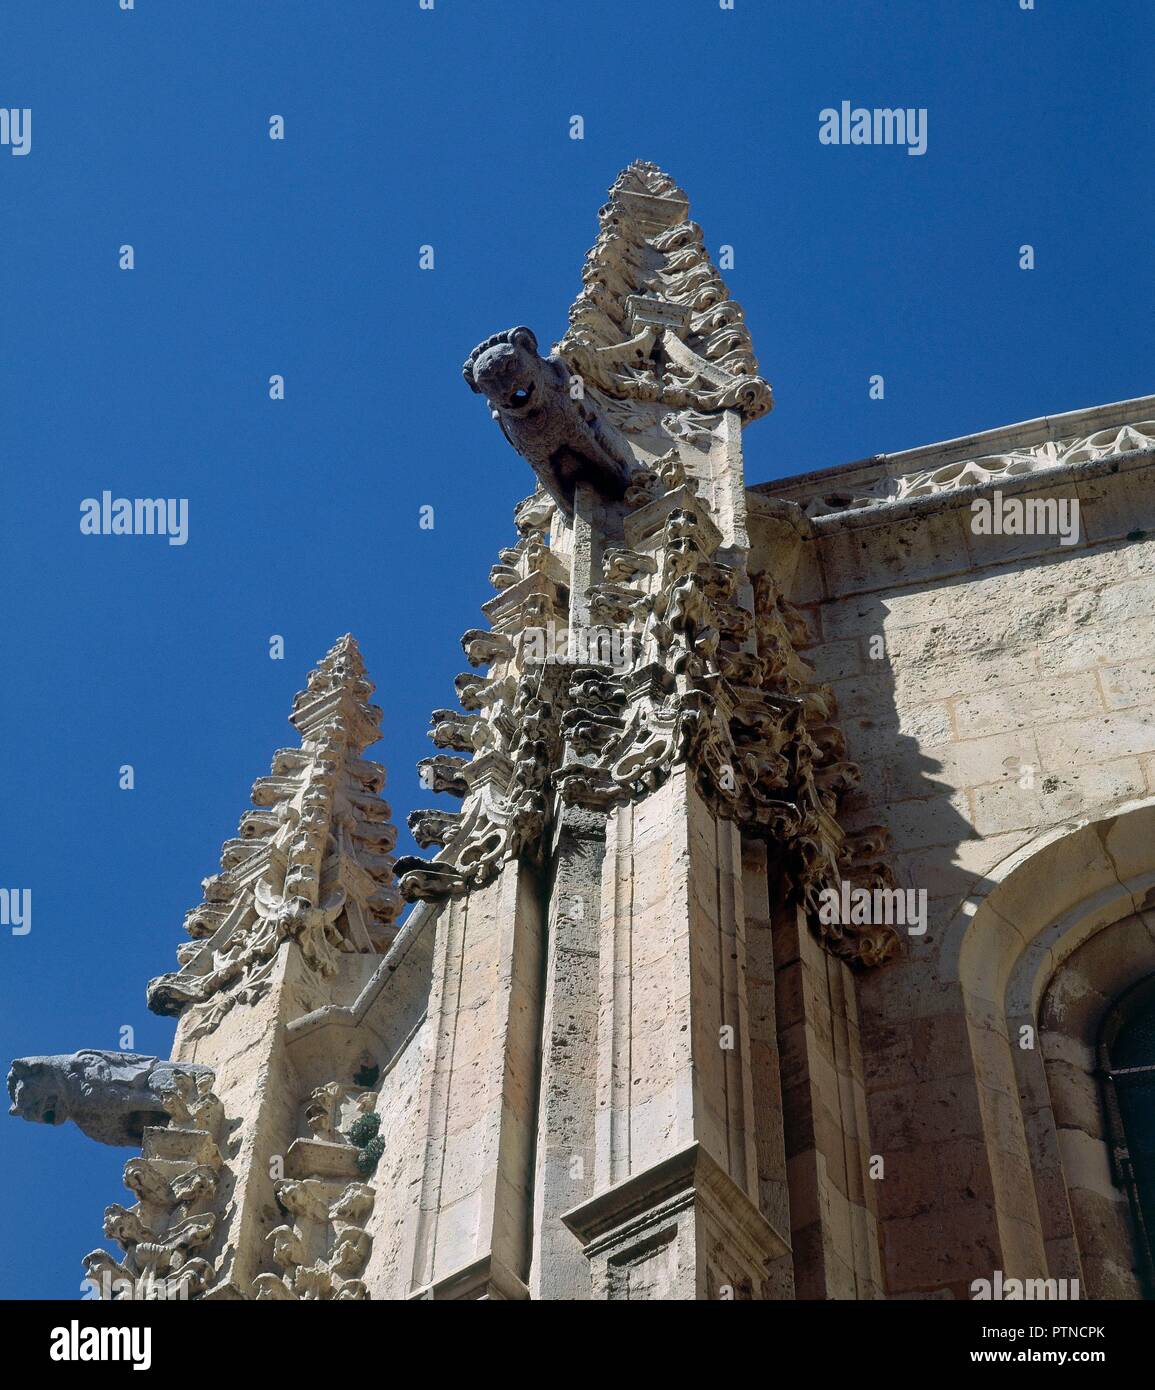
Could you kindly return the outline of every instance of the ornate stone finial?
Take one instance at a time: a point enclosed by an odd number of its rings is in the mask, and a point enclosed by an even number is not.
[[[857,777],[833,718],[833,697],[799,656],[808,634],[768,575],[749,575],[739,427],[772,408],[772,390],[759,374],[743,315],[711,261],[684,192],[657,166],[637,161],[612,186],[564,338],[544,360],[529,328],[515,328],[481,342],[464,365],[467,384],[484,395],[511,444],[530,462],[548,498],[522,503],[515,519],[521,541],[501,553],[490,577],[499,595],[484,606],[492,628],[468,631],[462,641],[470,666],[490,668],[484,679],[458,678],[463,713],[435,710],[430,734],[436,746],[471,758],[441,754],[422,763],[423,784],[461,799],[460,812],[416,812],[410,823],[422,847],[442,846],[432,861],[408,856],[397,864],[404,897],[431,900],[459,897],[488,884],[511,858],[540,859],[562,806],[600,812],[616,802],[646,797],[685,764],[714,813],[778,844],[791,895],[812,915],[822,889],[840,883],[838,802]],[[870,940],[850,930],[824,938],[829,948],[859,964],[877,963],[894,949],[893,933]],[[551,622],[581,639],[540,655]]]
[[[741,309],[733,300],[704,247],[701,229],[688,220],[687,196],[655,165],[637,162],[620,174],[600,215],[601,230],[583,269],[584,287],[571,309],[568,332],[547,358],[539,356],[536,336],[524,325],[490,336],[473,350],[462,369],[471,390],[483,394],[510,444],[529,461],[544,488],[567,515],[572,514],[576,486],[587,483],[602,497],[615,501],[627,496],[637,466],[627,438],[663,426],[673,438],[702,432],[701,416],[734,410],[745,424],[772,407],[771,387],[760,377]]]
[[[301,736],[301,748],[278,750],[270,774],[254,783],[253,800],[258,809],[242,817],[239,838],[225,843],[220,874],[206,880],[204,901],[186,916],[186,928],[195,941],[177,951],[182,969],[151,981],[147,995],[153,1012],[176,1015],[195,1007],[199,1014],[185,1034],[191,1038],[212,1030],[236,1003],[253,1003],[265,993],[280,945],[291,939],[301,951],[307,965],[322,978],[334,975],[342,952],[382,953],[392,941],[401,900],[394,884],[392,852],[397,838],[388,806],[379,796],[385,781],[385,768],[362,758],[362,751],[378,737],[381,710],[369,702],[374,689],[354,638],[344,635],[308,675],[306,689],[296,696],[290,720]]]
[[[583,288],[571,308],[569,328],[557,347],[558,356],[586,383],[614,398],[661,402],[668,410],[738,411],[744,423],[765,414],[773,404],[771,387],[760,377],[744,315],[712,263],[699,226],[689,220],[688,196],[658,166],[637,160],[619,175],[599,216],[600,232],[582,270]]]
[[[308,675],[306,689],[295,697],[290,721],[305,740],[326,731],[327,736],[336,735],[343,747],[358,753],[379,738],[381,709],[369,703],[375,688],[366,676],[364,662],[357,643],[352,634],[344,634]]]

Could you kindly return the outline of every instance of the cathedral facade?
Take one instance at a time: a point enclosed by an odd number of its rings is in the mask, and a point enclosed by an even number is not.
[[[975,1299],[1017,1283],[1039,1297],[1138,1299],[1155,1295],[1155,396],[1104,405],[754,487],[743,476],[743,432],[773,407],[747,328],[674,181],[653,165],[632,164],[612,187],[563,339],[545,356],[528,326],[493,334],[470,353],[463,372],[535,479],[490,575],[495,594],[461,640],[467,668],[432,719],[422,781],[438,805],[408,817],[422,855],[397,858],[383,767],[365,757],[381,721],[355,639],[343,636],[310,675],[290,714],[296,743],[277,751],[186,928],[174,970],[150,982],[149,1007],[178,1021],[172,1060],[97,1051],[17,1060],[8,1079],[13,1112],[130,1148],[126,1204],[109,1207],[87,1274],[107,1297],[130,1299]]]

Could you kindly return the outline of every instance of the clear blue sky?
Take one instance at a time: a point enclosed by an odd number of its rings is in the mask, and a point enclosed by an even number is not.
[[[0,460],[0,600],[5,660],[1,887],[33,889],[32,934],[0,934],[0,1065],[15,1055],[117,1045],[120,1027],[133,1026],[138,1049],[168,1054],[173,1025],[146,1012],[145,980],[173,967],[182,921],[277,747],[293,741],[285,717],[309,667],[343,631],[358,634],[385,713],[382,759],[397,820],[429,800],[416,783],[430,709],[452,703],[461,632],[477,624],[495,551],[515,538],[509,514],[533,479],[460,379],[460,362],[482,336],[524,321],[548,344],[560,336],[608,184],[635,157],[659,162],[686,188],[709,245],[733,244],[737,264],[728,277],[779,405],[746,434],[750,482],[1155,390],[1150,0],[1042,0],[1028,13],[1014,0],[738,0],[730,13],[711,0],[438,0],[432,13],[407,0],[142,0],[4,0],[0,14],[0,106],[32,108],[32,152],[19,158],[0,147]],[[100,1243],[103,1205],[126,1198],[119,1174],[130,1152],[0,1116],[0,1296],[78,1297],[82,1255]],[[820,145],[818,110],[840,103],[928,108],[928,153]],[[190,541],[81,536],[80,500],[102,492],[189,499]],[[286,400],[268,400],[269,374],[285,374]],[[285,116],[285,142],[266,138],[270,114]],[[1036,246],[1037,270],[1018,269],[1020,244]],[[885,375],[886,400],[868,400],[870,374]],[[117,269],[120,244],[135,246],[136,270]],[[117,789],[122,763],[135,766],[136,790]],[[435,246],[436,270],[418,270],[421,244]],[[267,657],[272,633],[286,637],[285,661]],[[417,527],[422,504],[436,507],[434,531]],[[585,141],[568,138],[573,113],[585,117]]]

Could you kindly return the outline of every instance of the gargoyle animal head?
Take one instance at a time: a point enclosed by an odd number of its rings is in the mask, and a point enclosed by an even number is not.
[[[84,1133],[100,1142],[115,1145],[138,1145],[146,1125],[165,1126],[170,1119],[165,1109],[165,1095],[178,1075],[212,1077],[212,1069],[202,1065],[169,1061],[134,1053],[88,1049],[69,1055],[40,1056],[15,1059],[8,1077],[8,1091],[12,1103],[9,1113],[37,1123],[60,1125],[71,1119]]]
[[[505,415],[520,417],[541,406],[544,360],[539,356],[536,336],[528,327],[519,326],[507,331],[491,336],[472,351],[463,368],[463,376],[473,391],[484,395],[495,410]]]
[[[463,368],[464,379],[473,391],[483,395],[508,441],[531,465],[547,493],[566,514],[572,514],[576,487],[585,483],[605,498],[620,499],[625,495],[633,464],[628,444],[587,396],[584,386],[556,352],[545,359],[538,354],[536,337],[528,327],[520,326],[487,338],[472,351]]]

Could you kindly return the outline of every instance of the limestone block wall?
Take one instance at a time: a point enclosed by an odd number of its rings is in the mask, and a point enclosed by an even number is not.
[[[926,935],[905,939],[900,959],[856,980],[871,1149],[885,1159],[885,1177],[874,1184],[884,1287],[888,1296],[969,1296],[970,1281],[993,1273],[1042,1276],[1059,1248],[1036,1185],[1039,1157],[1036,1121],[1024,1112],[1016,1031],[1027,1017],[1009,1003],[1010,963],[1044,927],[1014,905],[982,922],[990,945],[971,939],[964,954],[968,899],[979,899],[1000,881],[1006,864],[1041,840],[1089,822],[1111,826],[1113,813],[1155,794],[1155,454],[1142,448],[1112,460],[999,482],[1003,494],[1080,501],[1078,543],[1063,546],[1055,535],[975,535],[969,503],[994,485],[807,519],[756,499],[750,510],[757,567],[792,570],[791,599],[805,612],[812,640],[805,656],[835,691],[850,758],[862,766],[862,785],[845,802],[846,828],[887,825],[898,884],[928,891],[929,919]],[[780,1026],[791,1027],[790,1007],[818,1037],[831,1026],[832,1006],[803,976],[796,988],[780,980]],[[1069,856],[1051,855],[1047,873],[1071,879],[1066,905],[1102,887],[1083,846]],[[787,1070],[787,1152],[806,1126],[792,1108]],[[797,1265],[799,1201],[809,1188],[791,1176]],[[1104,872],[1124,880],[1133,897],[1132,868],[1113,870],[1109,845]],[[789,490],[799,499],[806,480],[793,480]],[[836,1263],[823,1286],[834,1291]]]
[[[1043,827],[1151,791],[1155,760],[1155,457],[1145,452],[1115,473],[1030,488],[1030,497],[1079,497],[1082,527],[1078,544],[1067,548],[1052,536],[982,536],[971,533],[970,496],[950,494],[935,507],[911,515],[895,509],[840,514],[804,542],[793,599],[805,609],[813,632],[807,658],[834,689],[850,755],[863,769],[862,786],[848,802],[847,826],[871,824],[883,809],[904,882],[927,886],[938,922],[971,887],[973,880]]]

